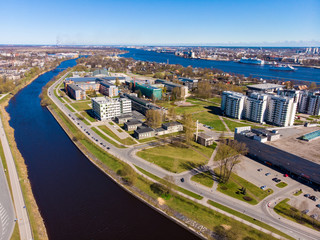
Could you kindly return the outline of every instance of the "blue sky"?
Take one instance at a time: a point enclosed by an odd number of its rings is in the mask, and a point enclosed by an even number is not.
[[[182,44],[199,45],[197,44],[247,45],[320,45],[320,0],[270,0],[266,1],[258,0],[178,0],[174,1],[162,0],[138,0],[134,1],[126,0],[111,1],[107,0],[57,0],[53,1],[39,0],[0,0],[0,44],[54,44],[58,41],[62,44],[116,44],[177,45]]]

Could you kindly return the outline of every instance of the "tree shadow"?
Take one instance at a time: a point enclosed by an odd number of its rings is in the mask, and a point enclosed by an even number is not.
[[[180,167],[184,169],[195,171],[199,173],[202,171],[199,171],[199,168],[202,167],[202,164],[196,163],[189,161],[185,162],[180,163]]]
[[[93,110],[91,109],[87,109],[85,110],[84,110],[88,115],[94,119],[97,119],[95,115],[94,114]]]

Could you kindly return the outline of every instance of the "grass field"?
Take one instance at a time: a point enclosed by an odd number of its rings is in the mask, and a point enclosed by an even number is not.
[[[208,161],[208,158],[190,148],[183,148],[174,146],[170,144],[170,145],[159,146],[142,150],[137,153],[138,156],[163,168],[171,172],[178,173],[189,170],[204,164]]]
[[[124,146],[120,145],[109,138],[103,134],[97,129],[94,127],[90,128],[101,137],[105,140],[113,145],[118,148],[127,148]]]
[[[67,104],[65,104],[65,108],[66,106],[71,112],[75,112],[74,109],[73,109]]]
[[[78,111],[83,111],[91,109],[92,108],[88,105],[91,104],[91,101],[84,101],[82,102],[71,103],[72,107],[73,107]]]
[[[210,188],[212,187],[214,182],[213,179],[213,178],[210,172],[208,171],[206,172],[200,173],[191,177],[191,180],[201,184],[205,186]]]
[[[234,132],[234,131],[236,127],[240,127],[249,126],[254,127],[256,126],[244,123],[240,123],[235,121],[232,121],[226,118],[224,118],[224,121],[232,132]]]
[[[285,199],[279,203],[274,207],[274,211],[281,216],[286,218],[290,220],[311,228],[316,229],[314,230],[320,231],[320,222],[316,220],[305,214],[303,214],[297,209],[293,207],[287,203],[290,199],[288,198],[286,199]]]
[[[219,183],[218,186],[217,190],[227,195],[240,200],[246,202],[250,204],[255,205],[269,195],[273,193],[272,189],[263,190],[253,184],[233,173],[232,173],[230,178],[228,182],[226,183]],[[246,194],[244,195],[240,193],[242,191],[240,191],[242,187],[246,188]],[[251,201],[247,201],[242,197],[247,196],[252,199]],[[219,176],[219,169],[216,168],[215,171],[218,176]]]
[[[125,145],[132,145],[137,143],[130,137],[130,136],[124,139],[121,139],[107,127],[105,126],[99,126],[100,129],[105,133],[114,139],[121,143]]]
[[[292,195],[296,196],[300,196],[298,195],[302,194],[303,191],[301,189],[297,191]]]
[[[214,128],[214,130],[219,131],[226,131],[226,129],[223,123],[219,118],[218,116],[212,113],[206,111],[206,112],[197,113],[192,115],[194,121],[199,120],[200,123],[210,126]]]
[[[80,121],[84,122],[86,125],[91,125],[86,119],[84,119]],[[76,113],[76,116],[80,119],[84,117],[79,115],[81,114]]]
[[[279,235],[286,238],[287,239],[294,240],[294,238],[268,225],[258,220],[244,214],[232,209],[220,204],[210,200],[208,200],[208,203],[213,206],[231,214],[240,218],[263,228]]]

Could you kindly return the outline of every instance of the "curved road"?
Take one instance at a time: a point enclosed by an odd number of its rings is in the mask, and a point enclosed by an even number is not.
[[[254,206],[215,191],[213,194],[210,189],[200,188],[197,184],[190,181],[191,176],[193,175],[192,171],[176,174],[167,171],[158,166],[144,160],[136,156],[135,152],[140,149],[156,144],[154,143],[144,144],[120,149],[115,147],[100,137],[81,121],[68,109],[60,102],[54,94],[54,89],[64,78],[69,73],[67,73],[52,85],[48,90],[48,95],[53,101],[78,128],[91,139],[94,143],[103,148],[111,154],[124,161],[132,166],[135,165],[157,176],[162,178],[166,176],[173,176],[175,180],[175,184],[188,190],[203,196],[205,201],[209,199],[245,214],[253,218],[261,221],[297,239],[302,239],[319,240],[319,232],[278,216],[268,207],[268,203],[278,200],[286,192],[294,189],[298,186],[296,185],[291,186],[276,194],[273,194]],[[184,176],[185,180],[183,183],[179,180]]]

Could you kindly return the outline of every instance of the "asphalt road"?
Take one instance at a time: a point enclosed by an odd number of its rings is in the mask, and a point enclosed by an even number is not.
[[[14,203],[20,235],[20,240],[32,240],[33,238],[30,224],[22,193],[16,168],[12,154],[3,128],[2,121],[0,121],[0,133],[1,141],[3,148],[7,164],[11,186]]]
[[[203,196],[205,200],[211,200],[243,213],[253,218],[263,222],[297,239],[302,239],[319,240],[319,232],[288,220],[281,217],[274,212],[273,209],[268,207],[268,203],[272,203],[282,197],[282,194],[291,191],[298,186],[294,185],[285,188],[281,191],[266,198],[258,204],[254,206],[228,196],[216,191],[212,192],[208,189],[201,188],[190,180],[192,174],[188,172],[177,174],[169,172],[156,165],[146,161],[136,156],[135,152],[139,149],[146,147],[153,143],[145,144],[128,148],[119,149],[107,142],[99,136],[80,120],[56,98],[53,91],[56,86],[62,81],[63,77],[49,87],[48,92],[49,96],[55,103],[76,126],[91,139],[94,143],[103,148],[111,154],[131,165],[131,166],[136,165],[157,176],[162,178],[169,175],[174,177],[176,185],[177,185]],[[185,180],[183,183],[179,180],[184,176]]]
[[[0,160],[0,212],[0,240],[9,240],[12,234],[14,228],[15,222],[14,223],[15,215],[13,205],[9,188],[5,174],[1,159]]]

